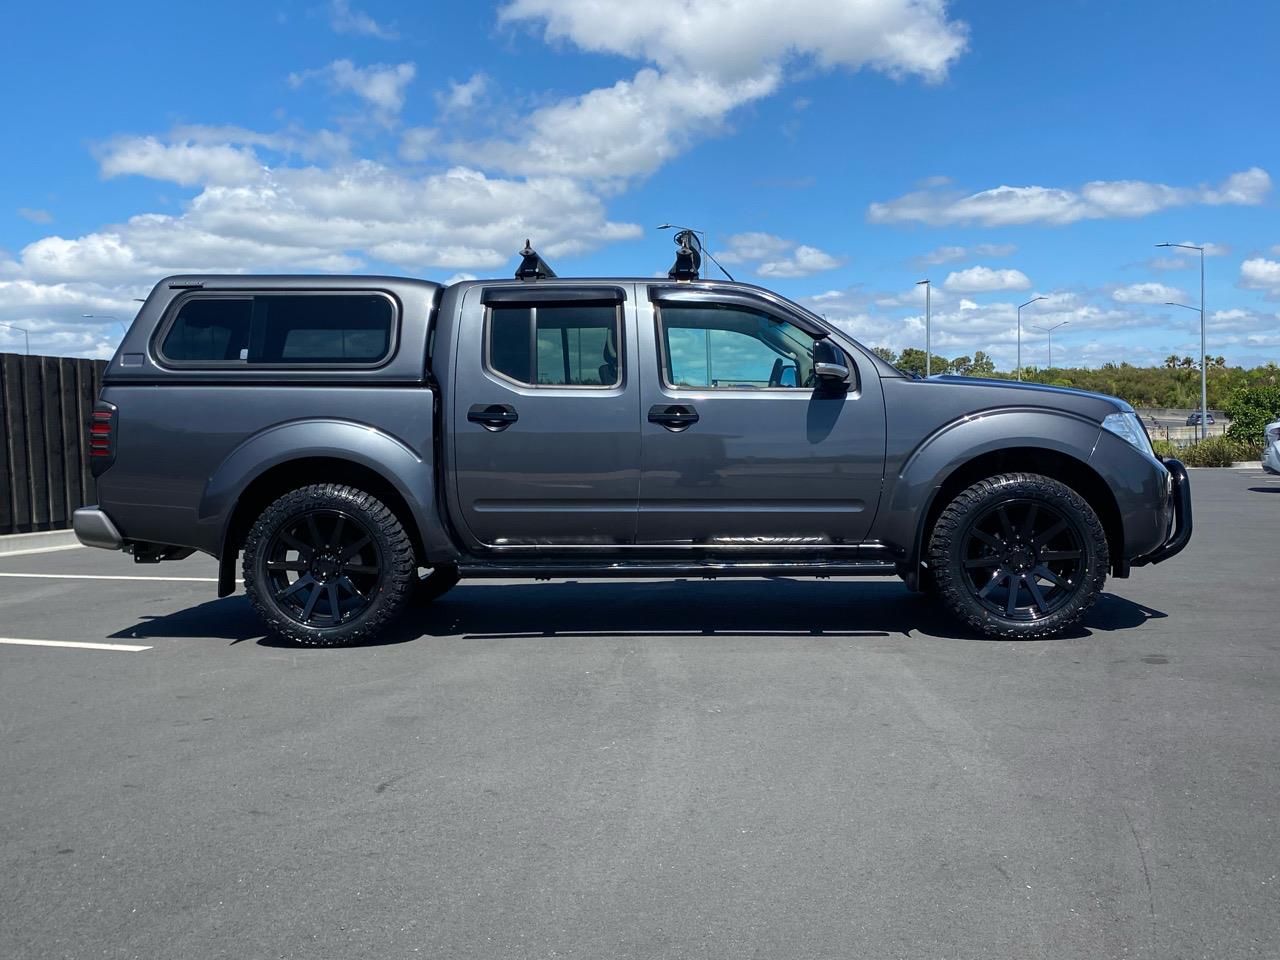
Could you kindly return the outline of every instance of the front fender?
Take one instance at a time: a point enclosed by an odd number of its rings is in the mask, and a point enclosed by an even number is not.
[[[975,459],[989,453],[1016,448],[1049,450],[1087,464],[1102,431],[1097,421],[1066,411],[1049,410],[1041,407],[1013,407],[967,415],[943,424],[900,457],[898,469],[887,474],[888,483],[874,536],[894,548],[902,560],[913,563],[919,560],[925,520],[941,487],[954,472]]]
[[[371,469],[393,486],[406,503],[430,557],[448,542],[437,516],[434,466],[431,461],[431,438],[428,432],[423,453],[416,451],[401,439],[366,424],[334,418],[319,418],[278,423],[244,440],[226,458],[206,483],[199,505],[197,523],[217,548],[208,551],[221,555],[233,509],[244,491],[268,470],[291,461],[312,458],[329,458],[343,460]]]

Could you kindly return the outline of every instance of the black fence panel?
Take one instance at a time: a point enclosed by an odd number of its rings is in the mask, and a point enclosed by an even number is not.
[[[73,510],[93,499],[94,488],[87,457],[87,440],[92,407],[97,396],[106,362],[99,360],[0,354],[0,467],[0,535],[70,527]]]

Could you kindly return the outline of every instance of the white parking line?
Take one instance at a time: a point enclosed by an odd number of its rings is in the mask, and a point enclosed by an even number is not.
[[[37,646],[100,650],[119,652],[139,652],[154,649],[150,646],[86,642],[59,641],[0,637],[0,644]]]
[[[130,581],[181,582],[195,582],[216,583],[218,578],[210,577],[165,577],[141,576],[51,574],[0,572],[0,577],[16,578],[61,579],[84,580]]]
[[[0,552],[0,559],[53,552],[84,548],[82,544],[77,543],[56,546],[24,549]]]

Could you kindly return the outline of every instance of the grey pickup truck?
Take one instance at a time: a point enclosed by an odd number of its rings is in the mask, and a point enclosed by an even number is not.
[[[1080,621],[1111,576],[1178,554],[1193,529],[1188,479],[1179,461],[1158,459],[1132,407],[1108,396],[1007,381],[906,375],[818,315],[767,290],[741,283],[701,279],[684,246],[668,279],[559,279],[527,245],[515,279],[437,283],[381,276],[174,276],[155,286],[107,368],[89,439],[99,504],[75,511],[74,529],[83,544],[131,553],[136,562],[174,561],[199,550],[219,559],[218,596],[236,591],[239,558],[246,592],[270,631],[300,644],[331,645],[371,639],[416,601],[436,598],[463,578],[900,576],[911,589],[935,595],[968,631],[1000,638],[1050,638]]]

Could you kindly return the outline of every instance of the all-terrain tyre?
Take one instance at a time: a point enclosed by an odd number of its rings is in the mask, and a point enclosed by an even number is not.
[[[246,591],[256,611],[272,632],[302,646],[338,646],[374,638],[403,611],[417,582],[415,556],[411,540],[394,512],[373,495],[353,487],[329,483],[308,486],[289,492],[267,507],[252,526],[244,546],[243,571]]]
[[[1096,600],[1103,587],[1109,567],[1108,546],[1103,525],[1090,505],[1070,487],[1049,477],[1028,473],[1008,473],[981,480],[961,492],[943,509],[932,530],[927,552],[928,564],[941,602],[962,622],[987,637],[1005,639],[1040,639],[1058,636],[1080,620]]]

